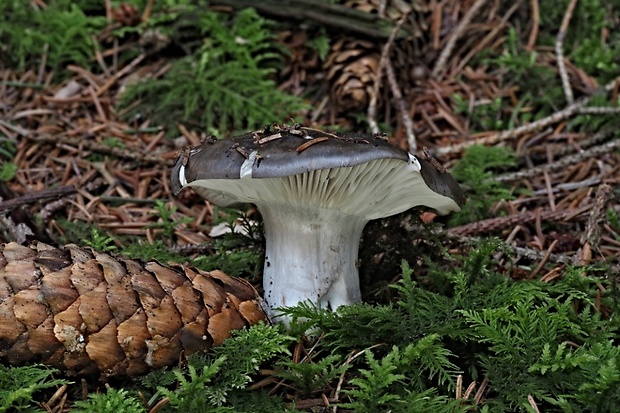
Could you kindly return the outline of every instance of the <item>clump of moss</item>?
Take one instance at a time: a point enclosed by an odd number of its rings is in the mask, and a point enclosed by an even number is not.
[[[43,54],[47,56],[47,67],[57,73],[64,73],[67,65],[71,64],[89,68],[94,61],[92,57],[95,46],[94,37],[106,24],[105,16],[87,15],[80,6],[68,1],[60,1],[50,2],[46,9],[42,10],[35,9],[32,2],[25,2],[17,0],[0,1],[0,13],[3,17],[3,23],[0,27],[0,59],[5,65],[22,70],[29,68],[37,67]]]
[[[510,200],[514,198],[513,191],[504,184],[490,179],[497,173],[516,166],[516,155],[508,148],[499,146],[487,147],[480,145],[475,145],[468,148],[463,158],[459,160],[451,171],[454,177],[461,183],[467,195],[467,201],[460,212],[452,215],[449,221],[450,225],[460,225],[481,220],[488,217],[490,209],[497,202],[503,200]]]
[[[204,39],[197,51],[173,63],[170,71],[161,78],[134,84],[121,96],[120,107],[127,107],[140,98],[141,103],[126,113],[129,118],[138,112],[157,120],[170,132],[176,130],[176,124],[180,122],[193,124],[203,129],[215,129],[225,131],[258,128],[295,113],[303,107],[301,99],[279,91],[272,76],[281,63],[281,54],[276,44],[276,38],[267,20],[257,15],[253,9],[246,9],[234,15],[196,10],[198,18],[197,24]]]

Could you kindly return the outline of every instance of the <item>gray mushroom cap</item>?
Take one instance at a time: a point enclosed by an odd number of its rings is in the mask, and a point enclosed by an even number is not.
[[[412,205],[425,205],[435,209],[441,214],[459,210],[464,202],[464,195],[459,185],[449,173],[438,170],[431,162],[417,158],[407,152],[388,143],[384,136],[352,133],[333,133],[307,128],[276,127],[276,129],[253,132],[235,138],[220,140],[208,140],[201,145],[187,151],[180,156],[171,173],[172,190],[176,194],[184,187],[189,185],[199,194],[215,204],[224,206],[240,202],[252,202],[252,199],[242,199],[222,188],[221,181],[214,189],[204,183],[216,183],[221,180],[284,178],[322,170],[334,170],[390,159],[407,164],[414,164],[427,188],[437,195],[441,202],[437,203],[433,200]],[[373,180],[372,172],[363,172],[364,179],[356,178],[360,186],[369,184],[364,180]],[[405,193],[410,189],[404,185],[400,198],[416,197],[416,193]]]

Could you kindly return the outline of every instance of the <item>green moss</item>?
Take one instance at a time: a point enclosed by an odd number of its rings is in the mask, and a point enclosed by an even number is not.
[[[33,397],[37,393],[43,390],[70,383],[66,380],[53,378],[58,371],[46,366],[36,365],[17,367],[6,367],[0,364],[0,413],[14,411],[35,411]]]
[[[18,169],[18,167],[15,163],[11,162],[7,162],[0,164],[0,180],[3,181],[10,181],[15,175]]]
[[[245,9],[232,17],[228,14],[197,10],[196,22],[205,40],[196,52],[173,63],[169,72],[160,79],[133,84],[120,98],[120,107],[126,107],[139,98],[142,103],[128,111],[126,116],[130,117],[139,112],[156,120],[170,132],[175,131],[179,122],[189,123],[203,129],[214,128],[225,131],[257,128],[292,115],[303,107],[301,99],[286,94],[278,90],[273,78],[274,73],[281,63],[281,53],[276,45],[276,39],[268,21],[258,16],[253,9]]]
[[[132,392],[122,389],[115,389],[108,386],[106,394],[89,394],[88,399],[84,401],[77,401],[74,405],[73,412],[80,413],[116,413],[120,412],[127,413],[139,413],[148,412],[138,397],[137,393]]]
[[[471,222],[475,222],[488,217],[490,208],[497,202],[503,200],[512,200],[514,196],[511,189],[503,184],[489,179],[499,172],[506,170],[516,165],[516,157],[509,148],[500,146],[486,147],[479,145],[474,145],[466,150],[464,157],[460,159],[451,171],[456,180],[460,182],[467,195],[467,201],[460,212],[452,215],[449,221],[451,225],[462,225]]]
[[[403,278],[396,286],[400,296],[396,304],[372,306],[363,304],[340,308],[336,314],[304,304],[287,310],[289,314],[304,319],[303,328],[323,332],[320,350],[330,354],[346,354],[367,348],[365,360],[357,362],[355,368],[348,370],[352,377],[348,403],[358,411],[424,411],[410,406],[408,401],[423,399],[435,407],[428,411],[455,411],[472,410],[470,404],[455,404],[450,401],[456,374],[463,374],[466,383],[488,378],[490,382],[485,404],[491,412],[530,412],[528,397],[532,397],[542,412],[613,412],[620,402],[620,349],[614,343],[619,339],[620,325],[615,319],[606,319],[598,312],[595,297],[601,281],[612,291],[606,305],[612,305],[619,293],[610,282],[595,276],[596,270],[579,268],[567,270],[563,279],[554,284],[532,281],[513,281],[495,271],[492,257],[498,243],[483,243],[452,270],[431,271],[429,279],[438,281],[432,284],[418,284],[412,279],[413,271],[403,264]],[[441,280],[449,281],[448,288],[436,289]]]
[[[170,388],[166,386],[158,386],[158,392],[169,399],[170,411],[197,412],[282,412],[287,411],[281,401],[276,398],[270,398],[264,393],[249,394],[243,390],[251,381],[251,376],[257,372],[262,363],[282,354],[289,354],[288,345],[293,339],[274,328],[260,323],[247,330],[233,332],[233,336],[206,356],[192,355],[189,359],[189,363],[186,369],[177,369],[173,371],[177,383]]]
[[[3,23],[0,27],[0,59],[4,64],[19,70],[38,67],[42,56],[47,54],[47,67],[56,72],[64,72],[68,64],[91,68],[94,45],[93,36],[106,25],[105,16],[87,16],[79,6],[68,1],[60,1],[50,2],[47,8],[43,10],[37,10],[28,2],[17,0],[7,0],[0,3],[0,15],[5,16]]]
[[[161,240],[156,240],[151,244],[138,239],[127,243],[125,245],[120,253],[130,258],[146,261],[155,260],[162,263],[172,262],[183,263],[187,262],[188,258],[178,253],[172,252],[168,246]]]
[[[564,41],[564,52],[571,62],[591,76],[598,78],[600,83],[605,83],[617,76],[619,62],[616,57],[620,55],[620,33],[614,29],[620,16],[620,8],[617,2],[611,2],[603,0],[586,0],[577,2]],[[569,0],[562,0],[557,2],[541,2],[540,17],[540,24],[542,28],[539,43],[543,45],[554,46],[556,33],[562,22]]]

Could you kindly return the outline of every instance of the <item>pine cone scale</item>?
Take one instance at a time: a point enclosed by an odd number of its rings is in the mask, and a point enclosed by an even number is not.
[[[117,325],[115,320],[113,318],[97,332],[88,336],[88,343],[86,346],[86,352],[91,360],[96,364],[101,371],[108,371],[113,370],[116,365],[124,361],[125,357],[125,353],[117,341]]]
[[[18,321],[14,314],[13,309],[15,306],[14,298],[10,296],[6,298],[0,298],[0,355],[4,349],[10,348],[8,344],[15,343],[18,339],[25,331],[26,327]]]
[[[229,326],[233,326],[234,329],[241,329],[245,324],[244,320],[241,317],[238,312],[228,308],[229,309],[224,309],[218,313],[209,318],[208,332],[213,339],[214,345],[219,345],[227,338],[230,336],[230,330]]]
[[[192,284],[194,288],[202,294],[204,304],[207,308],[209,316],[210,317],[222,311],[222,307],[226,296],[223,288],[212,280],[198,275],[193,279]]]
[[[81,296],[89,292],[104,281],[102,273],[101,273],[99,264],[95,261],[91,259],[91,260],[84,262],[79,262],[71,267],[71,283],[76,289],[79,295]]]
[[[180,332],[171,338],[170,338],[159,335],[154,336],[152,339],[146,341],[147,350],[146,359],[145,358],[146,364],[154,368],[158,368],[172,364],[179,359],[183,349],[180,339]]]
[[[67,267],[58,271],[46,274],[42,277],[41,284],[41,291],[44,296],[46,301],[50,307],[52,313],[56,314],[68,308],[79,296],[78,292],[71,283],[71,267]]]
[[[107,301],[107,284],[101,283],[91,291],[81,296],[79,309],[79,313],[86,327],[86,331],[91,334],[99,331],[109,323],[113,316]]]
[[[10,289],[14,294],[28,288],[31,285],[37,283],[37,269],[31,259],[35,255],[29,255],[18,249],[9,249],[8,253],[5,257],[7,263],[4,269],[4,277]]]
[[[182,322],[186,324],[193,322],[205,308],[201,304],[201,300],[199,294],[194,290],[189,282],[185,282],[184,284],[172,291],[171,296],[173,297],[174,303],[180,314]]]
[[[186,324],[181,334],[180,339],[184,348],[191,352],[200,351],[201,348],[208,347],[212,347],[214,343],[213,337],[209,334],[207,334],[207,329],[209,324],[209,320],[207,310],[203,309],[200,314],[196,317],[195,321]]]
[[[33,354],[48,355],[53,354],[60,344],[60,343],[56,338],[53,331],[54,324],[52,318],[46,318],[42,323],[35,328],[29,331],[28,333],[31,338],[28,343],[30,349]]]
[[[161,287],[167,294],[171,294],[175,289],[182,285],[187,279],[186,277],[170,269],[163,266],[156,262],[149,262],[145,267],[148,271],[155,275],[158,283]]]
[[[85,346],[85,341],[81,331],[86,328],[79,311],[81,300],[81,298],[79,298],[65,310],[58,314],[54,318],[54,332],[56,337],[70,353],[83,351]]]
[[[146,350],[143,344],[151,337],[146,326],[147,318],[143,310],[139,309],[130,317],[119,325],[117,329],[117,340],[128,358],[133,359],[137,359],[145,355]]]
[[[42,296],[38,290],[27,290],[20,290],[14,297],[14,313],[18,321],[25,325],[28,330],[36,328],[39,325],[44,322],[47,317],[47,307],[41,302]]]

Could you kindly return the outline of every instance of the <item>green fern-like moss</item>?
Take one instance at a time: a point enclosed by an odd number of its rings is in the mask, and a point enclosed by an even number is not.
[[[258,16],[253,9],[245,9],[232,18],[228,15],[214,12],[205,12],[200,15],[199,24],[204,37],[204,42],[195,53],[177,61],[163,78],[134,84],[121,96],[120,107],[124,107],[139,99],[143,102],[127,113],[129,117],[138,112],[148,115],[171,131],[178,122],[187,122],[203,128],[214,128],[223,131],[257,128],[295,113],[303,106],[300,99],[286,94],[278,90],[272,76],[280,61],[280,54],[276,48],[274,35],[270,30],[268,21]]]
[[[39,365],[35,365],[19,367],[6,367],[0,364],[0,413],[12,411],[33,411],[33,403],[32,398],[34,394],[43,390],[69,383],[67,380],[53,378],[57,370],[44,366]]]
[[[498,246],[495,242],[481,245],[452,270],[434,269],[428,278],[438,282],[425,285],[414,282],[412,269],[403,264],[403,278],[395,287],[399,293],[399,301],[393,305],[357,305],[340,308],[336,314],[304,304],[284,311],[303,320],[303,329],[323,332],[321,343],[327,353],[343,354],[367,348],[366,359],[347,371],[353,375],[348,405],[356,411],[425,411],[403,401],[425,400],[435,408],[426,411],[461,411],[474,409],[471,404],[453,404],[451,399],[455,374],[463,374],[467,383],[488,378],[491,391],[485,404],[491,412],[530,412],[530,396],[544,412],[613,412],[620,403],[620,349],[616,344],[620,336],[620,326],[615,318],[605,319],[597,310],[595,295],[601,281],[609,289],[603,302],[613,313],[619,294],[614,285],[595,276],[582,276],[584,269],[567,270],[562,279],[554,284],[531,281],[513,281],[493,269],[492,257]],[[436,285],[445,285],[439,291]]]
[[[466,189],[468,199],[461,211],[450,218],[450,225],[460,225],[486,218],[492,205],[501,200],[512,200],[514,196],[510,188],[506,187],[505,184],[489,180],[497,173],[512,167],[516,164],[516,157],[509,148],[497,146],[493,147],[485,147],[481,145],[475,145],[467,149],[464,157],[460,159],[451,171],[453,175]]]
[[[205,356],[191,355],[187,369],[173,371],[178,384],[172,389],[162,386],[158,386],[159,393],[170,400],[170,405],[175,411],[194,412],[242,412],[246,411],[285,412],[284,406],[281,401],[258,394],[248,395],[242,390],[251,380],[251,375],[256,373],[261,364],[281,354],[289,354],[288,345],[293,339],[270,326],[260,324],[243,331],[235,331],[230,339],[226,340],[223,345],[215,348],[213,352]],[[256,405],[262,405],[261,410],[250,410]]]
[[[100,394],[90,394],[87,400],[81,401],[77,401],[74,405],[73,411],[77,413],[116,413],[120,412],[127,413],[143,413],[147,411],[135,394],[129,391],[122,389],[119,390],[109,387],[106,393]]]
[[[57,72],[63,73],[69,63],[87,68],[91,66],[94,47],[93,37],[106,23],[104,16],[88,16],[75,4],[69,1],[61,1],[51,2],[45,10],[35,10],[31,3],[18,0],[5,0],[0,3],[0,15],[4,16],[0,29],[0,59],[4,64],[21,70],[38,66],[42,55],[47,54],[47,67]]]

